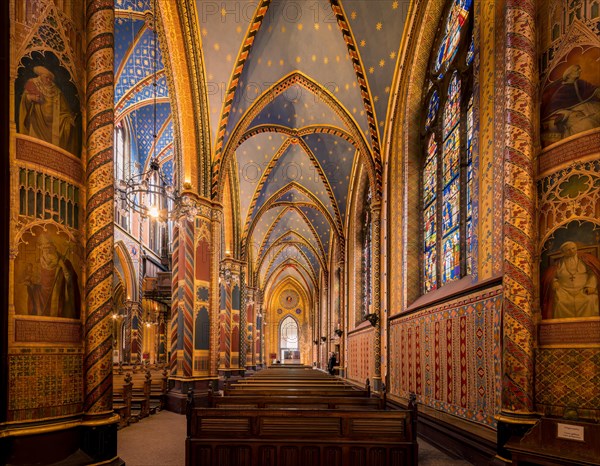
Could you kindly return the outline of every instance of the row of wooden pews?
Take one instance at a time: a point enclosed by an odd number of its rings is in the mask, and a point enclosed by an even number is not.
[[[113,411],[119,415],[119,428],[125,427],[132,423],[164,409],[168,387],[168,372],[164,366],[155,365],[151,366],[147,365],[143,366],[134,365],[130,366],[119,365],[114,367],[113,372]]]
[[[416,422],[416,405],[413,400],[408,410],[386,410],[385,397],[372,397],[369,388],[360,389],[340,379],[309,367],[279,365],[256,373],[252,376],[228,384],[220,394],[209,392],[207,408],[193,407],[193,393],[188,393],[188,429],[186,443],[186,465],[227,466],[404,466],[417,464]]]

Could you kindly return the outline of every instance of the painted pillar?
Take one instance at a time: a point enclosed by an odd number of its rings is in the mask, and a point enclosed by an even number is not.
[[[505,181],[504,190],[504,278],[503,363],[502,412],[517,414],[530,414],[533,410],[533,354],[534,332],[533,312],[534,292],[533,281],[534,271],[535,237],[534,132],[535,87],[534,80],[536,73],[535,38],[535,9],[533,1],[509,0],[506,4],[506,97],[505,126],[506,142],[504,158]]]
[[[170,375],[171,387],[167,399],[168,409],[178,412],[184,412],[187,390],[192,389],[199,395],[206,390],[210,381],[216,377],[215,348],[218,341],[214,334],[217,326],[216,316],[218,312],[218,277],[214,272],[214,211],[219,209],[208,200],[200,198],[187,190],[182,197],[179,208],[178,217],[173,232],[172,291],[172,304],[170,334]],[[205,341],[205,336],[195,334],[206,330],[201,326],[195,326],[199,312],[207,312],[209,317],[208,328],[209,349],[196,347],[196,342]]]
[[[372,311],[377,317],[377,322],[375,326],[374,341],[374,357],[375,359],[373,379],[373,389],[378,392],[381,388],[382,383],[381,374],[381,327],[382,322],[381,309],[381,288],[380,266],[381,262],[380,258],[381,244],[381,240],[380,236],[381,232],[381,206],[380,201],[374,200],[371,206],[372,230]]]
[[[240,295],[241,301],[240,305],[239,324],[239,367],[241,370],[245,370],[247,359],[248,324],[248,296],[246,284],[246,275],[245,264],[240,264]]]
[[[87,417],[106,423],[115,422],[112,409],[112,306],[114,202],[113,180],[114,58],[114,8],[112,0],[89,0],[86,5],[87,19],[87,104],[86,108],[87,116],[87,172],[86,187],[87,191],[86,218],[87,231],[86,244],[86,299],[84,381],[85,398],[84,409]]]
[[[338,263],[339,283],[339,303],[338,316],[339,322],[335,325],[339,324],[339,329],[343,332],[340,337],[340,351],[339,358],[340,376],[344,377],[346,373],[346,365],[347,361],[346,348],[346,344],[347,334],[349,326],[346,320],[345,303],[345,264],[343,251],[344,251],[343,245],[340,248],[340,258]]]

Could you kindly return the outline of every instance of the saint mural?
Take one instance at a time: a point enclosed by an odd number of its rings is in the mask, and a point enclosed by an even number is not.
[[[544,272],[542,279],[542,309],[546,318],[561,318],[590,317],[599,315],[599,303],[598,286],[600,282],[600,260],[592,254],[579,251],[576,243],[572,241],[565,241],[560,247],[561,257]]]
[[[31,236],[28,242],[21,247],[15,265],[16,282],[15,287],[15,310],[17,314],[33,315],[50,317],[79,318],[81,309],[81,299],[78,273],[73,263],[69,249],[64,246],[65,240],[50,232],[45,232],[37,236]]]
[[[600,80],[597,75],[599,71],[597,64],[592,64],[584,68],[580,63],[574,63],[564,67],[557,67],[553,75],[563,72],[548,84],[544,90],[541,109],[542,141],[544,146],[579,133],[600,127]]]
[[[15,83],[18,132],[41,140],[59,147],[78,156],[80,140],[80,118],[77,111],[79,105],[76,96],[76,90],[71,82],[68,86],[63,82],[69,79],[68,73],[54,62],[58,61],[49,53],[40,57],[38,53],[34,59],[23,61],[28,64],[19,71],[19,77]]]

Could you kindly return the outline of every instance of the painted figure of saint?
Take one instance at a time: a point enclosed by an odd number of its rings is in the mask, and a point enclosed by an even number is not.
[[[599,312],[598,284],[600,280],[600,260],[593,255],[579,252],[576,244],[571,241],[566,241],[561,245],[562,258],[555,264],[547,269],[542,280],[542,308],[546,318],[565,318],[597,316]]]
[[[72,112],[62,92],[56,84],[54,74],[43,66],[35,66],[33,70],[36,76],[25,83],[23,94],[21,98],[19,114],[19,132],[49,142],[75,154],[75,147],[77,143],[75,133],[75,116]]]
[[[64,255],[60,254],[53,240],[45,235],[41,235],[38,241],[39,255],[39,276],[34,276],[32,266],[26,269],[24,284],[27,288],[28,308],[28,314],[70,318],[79,318],[81,305],[77,274],[71,262]]]
[[[565,70],[562,80],[552,83],[544,93],[548,96],[548,101],[544,103],[542,110],[543,132],[550,136],[542,137],[547,140],[552,138],[551,134],[555,134],[554,139],[559,140],[581,132],[600,127],[600,88],[584,80],[580,79],[581,71],[580,65],[572,65]]]

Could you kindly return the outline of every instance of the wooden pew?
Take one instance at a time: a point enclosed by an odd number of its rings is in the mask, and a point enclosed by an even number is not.
[[[384,398],[350,397],[334,397],[306,396],[264,396],[258,395],[242,396],[217,396],[211,391],[208,392],[208,406],[215,408],[236,408],[287,409],[303,408],[314,409],[338,409],[361,410],[384,410],[386,407]]]
[[[416,420],[416,406],[413,402],[410,410],[384,411],[321,410],[303,409],[292,410],[268,409],[193,408],[190,400],[188,410],[188,433],[186,441],[186,465],[255,466],[300,466],[316,464],[331,466],[357,466],[361,465],[400,466],[417,465]]]
[[[151,378],[150,374],[147,372],[139,372],[139,371],[132,374],[132,394],[131,398],[132,412],[132,416],[138,420],[149,416],[150,412],[150,400]]]
[[[119,374],[113,374],[113,411],[119,415],[118,429],[128,426],[131,421],[131,408],[132,386],[131,375],[127,372],[125,375]]]

